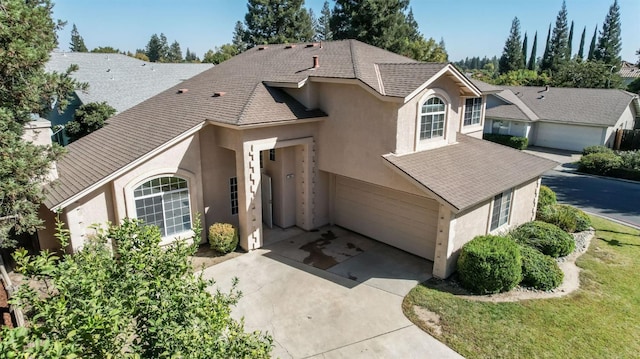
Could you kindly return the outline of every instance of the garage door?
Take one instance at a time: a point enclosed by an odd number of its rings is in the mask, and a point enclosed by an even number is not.
[[[427,259],[434,260],[435,244],[437,229],[438,203],[434,200],[374,185],[340,176],[336,176],[335,215],[335,223],[346,228]]]
[[[604,129],[600,127],[576,126],[548,123],[538,123],[538,127],[535,144],[537,146],[576,151],[582,151],[584,147],[595,145],[601,145],[603,142],[603,133]]]

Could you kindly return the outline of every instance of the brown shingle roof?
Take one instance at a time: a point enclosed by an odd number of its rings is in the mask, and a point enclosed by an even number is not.
[[[378,65],[380,76],[383,86],[383,94],[388,96],[401,97],[403,98],[407,96],[414,90],[429,80],[440,71],[448,65],[445,63],[414,63],[392,64],[386,63]]]
[[[490,198],[508,189],[519,185],[537,177],[556,166],[556,162],[535,156],[507,147],[461,134],[457,134],[458,143],[431,150],[399,156],[393,155],[387,155],[383,157],[399,170],[409,176],[448,203],[457,210],[461,211]]]
[[[209,121],[238,126],[324,116],[321,111],[306,111],[303,106],[282,91],[265,85],[265,83],[298,83],[310,77],[358,79],[382,95],[381,83],[389,83],[395,93],[411,93],[415,84],[407,79],[393,78],[397,73],[386,75],[379,80],[376,64],[404,64],[417,62],[408,58],[353,40],[325,42],[322,46],[307,47],[303,44],[290,48],[285,45],[270,45],[261,51],[259,46],[249,50],[169,89],[111,118],[105,127],[69,145],[68,154],[57,163],[59,178],[51,187],[45,203],[50,209],[59,206],[137,160],[183,134]],[[313,68],[313,55],[319,56],[319,68]],[[425,71],[431,65],[421,64],[416,67],[417,71]],[[225,92],[225,96],[213,97],[214,92]],[[177,93],[182,87],[189,90],[183,93]]]

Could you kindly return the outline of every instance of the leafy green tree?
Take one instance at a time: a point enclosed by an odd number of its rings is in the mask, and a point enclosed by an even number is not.
[[[566,2],[563,1],[561,9],[558,14],[549,45],[548,56],[541,62],[541,70],[546,71],[556,71],[559,67],[562,64],[569,60],[567,55],[568,51],[568,28]]]
[[[425,39],[421,34],[416,40],[409,43],[408,47],[403,54],[404,55],[419,61],[443,63],[448,61],[448,55],[442,41],[439,45],[433,38]]]
[[[531,54],[527,65],[527,69],[535,71],[536,69],[536,63],[537,43],[537,32],[536,30],[534,37]]]
[[[135,58],[144,61],[149,62],[149,59],[146,54],[142,51],[138,51],[132,56]]]
[[[169,50],[167,56],[165,60],[166,62],[177,63],[182,62],[183,60],[182,52],[179,44],[176,40],[170,45]]]
[[[621,86],[622,80],[620,76],[614,71],[615,67],[599,61],[585,61],[581,62],[575,61],[571,61],[562,65],[553,75],[551,85],[557,87],[593,88],[617,88]]]
[[[593,33],[592,39],[590,45],[588,56],[588,60],[594,60],[595,56],[596,47],[597,29],[597,25],[594,30],[594,35]]]
[[[112,47],[110,46],[106,46],[102,47],[100,46],[91,50],[92,53],[120,53],[120,50]]]
[[[244,40],[250,47],[262,44],[286,43],[312,41],[315,35],[311,19],[309,13],[303,6],[305,0],[249,0],[247,5],[248,11],[245,17],[246,30]]]
[[[160,36],[153,34],[150,39],[146,46],[145,51],[146,56],[148,57],[150,62],[162,62],[167,58],[169,50],[169,45],[168,45],[166,36],[161,32]]]
[[[25,284],[16,293],[17,304],[25,309],[30,321],[30,326],[11,330],[4,328],[0,333],[0,351],[8,357],[93,358],[268,358],[272,347],[272,338],[259,332],[245,333],[243,322],[232,319],[231,310],[241,295],[236,289],[236,279],[230,292],[215,291],[212,295],[207,289],[215,283],[194,273],[189,257],[195,254],[201,231],[199,220],[194,221],[194,237],[180,239],[168,246],[160,247],[161,235],[157,226],[145,226],[137,220],[125,219],[121,225],[98,229],[79,252],[73,255],[65,255],[60,259],[46,251],[34,257],[21,250],[15,256],[19,270],[31,280],[41,284],[41,290],[37,291]],[[59,236],[63,247],[69,242],[67,233],[63,229]]]
[[[199,62],[199,58],[197,56],[195,52],[191,52],[189,48],[187,48],[185,55],[185,61],[190,63],[194,63]]]
[[[336,0],[330,23],[334,39],[354,39],[400,54],[406,53],[409,47],[417,47],[412,42],[422,43],[417,25],[409,8],[409,0],[368,0],[364,1],[342,0]]]
[[[501,56],[499,64],[499,73],[504,74],[516,70],[524,68],[524,63],[521,43],[520,30],[520,24],[519,20],[516,16],[512,22],[509,36],[505,43],[502,56]]]
[[[317,26],[315,31],[319,40],[323,40],[328,41],[333,40],[333,34],[331,29],[330,20],[331,22],[332,13],[328,1],[324,1],[322,9],[320,13],[320,16],[317,21]]]
[[[582,33],[579,48],[576,58],[580,60],[584,59],[584,50],[586,31],[586,26],[585,26]]]
[[[525,69],[527,64],[527,53],[528,39],[526,31],[522,42],[522,57],[523,63],[522,68]]]
[[[49,73],[45,71],[45,65],[51,52],[57,46],[56,31],[62,27],[63,23],[52,19],[52,3],[48,0],[1,0],[0,6],[0,247],[10,247],[16,244],[12,236],[24,233],[33,233],[42,226],[42,222],[38,217],[38,209],[44,197],[42,183],[49,173],[51,162],[59,157],[63,151],[57,146],[37,146],[22,139],[24,125],[32,120],[34,113],[43,116],[49,113],[55,104],[61,109],[65,108],[74,89],[86,89],[86,84],[78,84],[68,75],[78,67],[73,65],[64,73]]]
[[[79,33],[75,24],[73,24],[71,34],[70,51],[75,52],[88,52],[88,50],[84,42],[83,38],[79,34]]]
[[[570,60],[572,57],[572,47],[574,32],[574,23],[572,20],[571,22],[568,39],[567,44],[567,60]]]
[[[106,120],[115,114],[116,110],[105,102],[96,102],[84,104],[77,108],[74,115],[74,119],[65,125],[65,131],[69,139],[69,143],[73,142],[103,127]]]
[[[241,53],[245,51],[248,47],[247,43],[243,40],[246,36],[246,30],[242,22],[237,20],[234,30],[233,34],[232,43],[238,50]]]
[[[631,82],[627,87],[627,91],[637,94],[640,94],[640,78],[637,78]]]
[[[621,31],[620,8],[616,0],[614,0],[614,3],[610,6],[609,11],[604,20],[597,46],[594,53],[594,59],[601,61],[607,64],[619,67],[621,63],[621,58],[620,54],[621,48]]]
[[[204,63],[209,63],[218,64],[223,62],[231,58],[239,53],[238,49],[232,44],[224,44],[221,46],[215,48],[215,51],[209,49],[205,54],[202,61]]]
[[[550,83],[550,77],[545,73],[539,73],[534,70],[522,69],[518,69],[500,75],[494,79],[488,81],[491,83],[496,85],[515,86],[542,86],[546,85]]]

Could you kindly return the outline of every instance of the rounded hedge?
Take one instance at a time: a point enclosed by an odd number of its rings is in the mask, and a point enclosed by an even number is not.
[[[572,206],[560,204],[555,204],[542,208],[537,214],[537,218],[538,220],[553,224],[567,232],[572,233],[588,230],[591,226],[591,220],[584,212]]]
[[[220,253],[223,254],[229,253],[235,250],[238,244],[238,235],[237,231],[231,224],[225,223],[215,223],[209,227],[209,241],[211,248]]]
[[[517,243],[534,248],[544,254],[555,258],[565,256],[571,253],[575,248],[575,241],[572,236],[557,226],[553,224],[538,221],[534,221],[523,224],[511,232],[510,235]]]
[[[557,200],[555,192],[548,187],[549,186],[541,185],[540,188],[538,199],[538,206],[537,204],[538,211],[547,206],[556,204]]]
[[[544,254],[529,246],[520,246],[522,258],[522,273],[523,277],[521,285],[535,289],[547,291],[558,287],[562,282],[564,278],[564,274],[554,259]]]
[[[623,163],[623,158],[612,152],[600,152],[598,153],[593,153],[582,156],[578,163],[578,170],[582,172],[599,175],[605,175],[612,170],[622,167]]]
[[[478,236],[463,246],[457,262],[459,279],[463,287],[475,293],[482,294],[504,292],[513,288],[522,280],[522,261],[520,251],[517,244],[509,238],[500,236],[485,235],[487,236]]]
[[[611,149],[605,146],[601,145],[597,145],[593,146],[589,146],[584,148],[582,152],[582,155],[587,155],[595,153],[613,153],[615,152]]]

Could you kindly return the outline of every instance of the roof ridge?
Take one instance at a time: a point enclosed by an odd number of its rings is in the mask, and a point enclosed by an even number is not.
[[[267,86],[262,82],[258,82],[254,87],[251,93],[251,94],[243,106],[243,107],[238,116],[237,122],[240,123],[243,119],[245,116],[248,109],[257,95],[257,91],[259,86],[262,85],[264,89]]]
[[[351,57],[351,60],[355,78],[360,79],[361,76],[359,66],[357,66],[356,56],[356,52],[354,46],[354,41],[355,40],[351,39],[349,41],[349,45]]]

